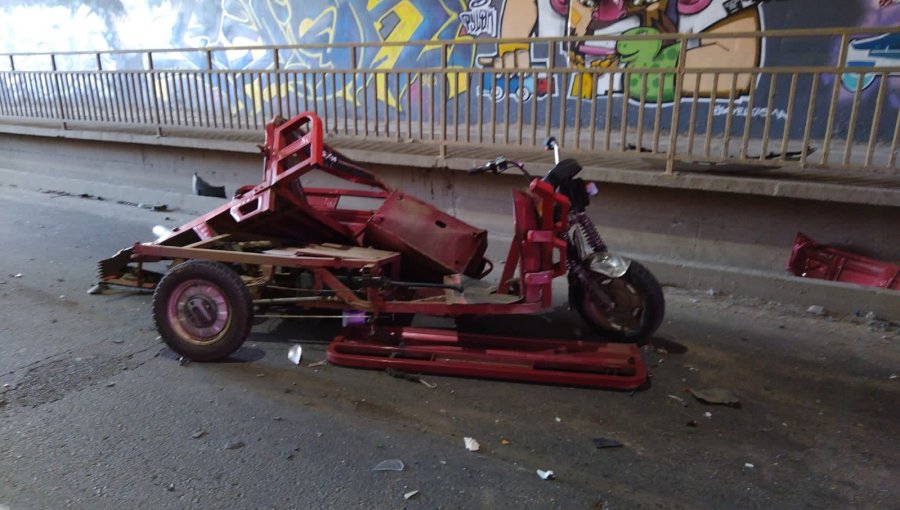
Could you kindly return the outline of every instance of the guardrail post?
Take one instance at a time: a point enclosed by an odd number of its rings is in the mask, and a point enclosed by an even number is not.
[[[441,122],[440,157],[445,160],[447,153],[447,149],[446,145],[447,135],[447,107],[449,100],[447,90],[447,84],[448,76],[447,72],[448,64],[448,45],[445,43],[441,43],[441,67],[442,75],[440,100]]]
[[[678,60],[676,66],[676,77],[673,108],[670,126],[670,137],[669,146],[667,151],[665,175],[673,175],[676,155],[676,149],[677,139],[680,121],[680,112],[682,100],[683,87],[683,83],[685,72],[685,63],[687,42],[687,38],[685,34],[679,34],[679,40],[680,44]]]
[[[60,119],[63,131],[68,129],[65,112],[62,94],[62,89],[57,72],[58,71],[55,54],[51,54],[51,65],[53,73],[54,83],[54,87],[57,98],[57,113]],[[12,56],[10,56],[11,61],[12,63]]]
[[[157,125],[157,136],[162,137],[163,135],[160,119],[159,100],[157,92],[157,84],[153,74],[154,66],[152,52],[147,52],[147,61],[148,67],[153,96],[154,109]]]
[[[836,112],[839,101],[839,96],[841,83],[840,83],[843,73],[837,70],[834,75],[834,80],[831,101],[829,107],[829,111],[823,148],[822,164],[827,165],[829,161],[831,142],[833,135]],[[844,68],[846,64],[847,54],[847,46],[849,41],[848,32],[842,32],[838,61],[838,68]]]

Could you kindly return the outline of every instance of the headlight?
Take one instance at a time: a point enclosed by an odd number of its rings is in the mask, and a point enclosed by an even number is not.
[[[589,269],[594,272],[598,273],[611,278],[618,278],[623,276],[629,269],[631,261],[624,257],[611,253],[605,252],[603,253],[594,253],[588,259]]]

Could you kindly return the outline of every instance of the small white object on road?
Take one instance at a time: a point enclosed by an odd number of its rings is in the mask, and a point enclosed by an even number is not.
[[[469,451],[475,452],[479,450],[480,446],[478,442],[473,438],[469,437],[464,437],[465,448]]]
[[[408,500],[416,496],[419,492],[419,490],[414,490],[404,494],[404,499],[407,500]]]
[[[711,418],[712,417],[712,413],[710,412],[706,412],[702,415],[707,418]]]
[[[551,480],[555,478],[555,476],[552,470],[549,470],[545,471],[537,468],[536,472],[539,477],[543,480]]]
[[[814,306],[811,306],[807,309],[807,313],[813,314],[819,316],[824,316],[826,313],[825,308],[819,305],[812,305]]]
[[[752,469],[755,467],[754,464],[747,462],[749,463],[745,463],[744,466],[745,468]]]
[[[295,345],[290,348],[288,355],[289,360],[295,365],[299,365],[302,357],[302,345]]]

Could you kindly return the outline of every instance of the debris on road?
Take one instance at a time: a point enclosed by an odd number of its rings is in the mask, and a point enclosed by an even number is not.
[[[101,293],[104,287],[100,284],[95,284],[95,285],[89,288],[86,292],[87,294],[92,295],[96,295]]]
[[[324,366],[327,362],[324,360],[319,360],[321,361],[312,362],[307,365],[308,368],[316,368]]]
[[[104,386],[107,387],[113,387],[115,386],[115,382],[109,382]]]
[[[429,382],[422,378],[421,376],[407,372],[390,368],[385,369],[386,374],[399,379],[406,380],[412,382],[418,382],[424,385],[430,389],[435,389],[438,385]]]
[[[734,393],[729,390],[720,388],[710,388],[708,389],[700,389],[702,390],[689,389],[689,392],[698,400],[704,403],[714,405],[723,405],[738,408],[740,407],[740,400]]]
[[[705,418],[710,419],[712,418],[712,413],[707,411],[703,415]]]
[[[869,258],[853,253],[827,246],[819,245],[803,233],[798,232],[787,267],[796,276],[844,282],[868,286],[900,290],[900,265]]]
[[[685,424],[688,427],[697,428],[698,426],[698,422],[695,420],[691,420]]]
[[[191,436],[192,438],[197,439],[198,439],[206,435],[208,433],[204,430],[196,430],[198,431],[193,432]]]
[[[892,374],[887,378],[890,380],[894,380],[898,378],[898,374],[894,373],[896,374]]]
[[[678,396],[670,394],[669,393],[668,398],[672,399],[680,403],[683,407],[687,407],[688,405],[686,401],[682,398]]]
[[[826,311],[823,306],[817,305],[811,305],[806,311],[811,314],[819,316],[823,316],[826,315]]]
[[[21,273],[16,273],[14,274],[9,274],[8,276],[12,278],[20,278],[24,275]]]
[[[603,449],[610,448],[623,447],[624,445],[620,442],[616,440],[602,437],[596,437],[592,439],[594,444],[597,449]]]
[[[194,171],[192,178],[192,190],[195,195],[212,197],[217,198],[226,198],[225,186],[216,186],[209,183],[203,179]]]
[[[555,476],[552,470],[549,470],[545,471],[537,468],[536,472],[539,477],[543,480],[551,480],[555,478]]]
[[[404,494],[404,496],[403,496],[405,500],[408,500],[414,497],[419,494],[419,490],[414,490]]]
[[[187,358],[183,356],[180,356],[178,361],[181,366],[184,366],[190,364],[190,359]]]
[[[755,467],[754,464],[747,462],[749,463],[745,463],[744,466],[745,468],[752,469]]]
[[[225,444],[224,449],[227,450],[234,450],[239,449],[245,446],[245,442],[237,440],[239,441],[231,441]]]
[[[464,437],[464,441],[465,447],[468,451],[475,452],[480,449],[480,445],[474,438],[468,437]]]
[[[299,365],[301,361],[302,355],[302,346],[298,344],[297,345],[293,345],[290,349],[288,353],[288,359],[295,365]]]
[[[379,462],[373,469],[373,471],[403,471],[405,467],[404,463],[399,459],[389,459]]]
[[[500,442],[502,446],[503,445],[509,445],[510,443],[510,441],[506,439],[502,438]]]

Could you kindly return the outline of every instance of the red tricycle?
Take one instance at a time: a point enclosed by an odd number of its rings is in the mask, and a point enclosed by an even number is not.
[[[595,186],[576,177],[581,168],[574,159],[559,160],[559,149],[553,138],[547,141],[558,162],[543,178],[532,178],[521,163],[501,157],[469,171],[473,174],[519,169],[529,180],[527,189],[513,191],[514,235],[498,281],[487,281],[494,264],[485,257],[487,234],[415,197],[384,185],[370,172],[323,143],[321,121],[314,113],[305,113],[288,120],[277,118],[266,125],[264,180],[258,185],[241,187],[230,202],[150,242],[138,243],[100,262],[100,286],[121,285],[153,290],[153,316],[159,333],[172,350],[197,362],[224,359],[239,348],[248,336],[255,317],[302,317],[314,310],[331,310],[362,323],[346,327],[328,347],[328,361],[339,365],[599,387],[634,388],[646,382],[646,371],[635,343],[655,332],[664,317],[664,300],[660,285],[644,266],[609,252],[585,211]],[[552,280],[568,276],[570,306],[612,343],[490,336],[437,329],[403,327],[402,322],[416,314],[451,316],[529,314],[552,308]],[[342,189],[305,187],[301,178],[316,170],[349,182]],[[146,263],[172,261],[165,274],[148,270]],[[353,207],[354,203],[374,202],[377,208]]]

